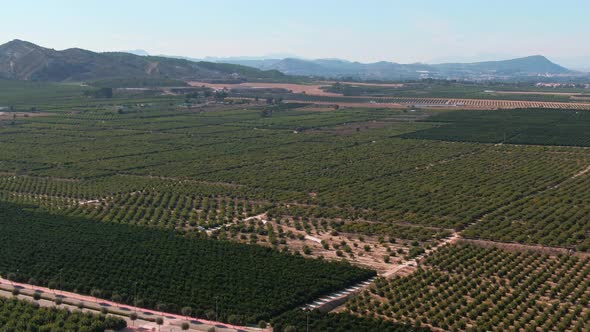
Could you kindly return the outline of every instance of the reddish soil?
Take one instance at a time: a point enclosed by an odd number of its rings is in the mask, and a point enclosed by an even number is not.
[[[294,93],[303,93],[311,95],[328,96],[343,96],[340,94],[326,92],[320,88],[327,86],[324,84],[312,84],[308,85],[304,84],[275,83],[257,83],[251,82],[236,84],[216,84],[201,82],[187,82],[192,86],[204,86],[209,87],[215,89],[221,89],[225,88],[229,89],[236,88],[276,88],[289,90]]]
[[[31,117],[47,116],[51,114],[50,113],[28,112],[0,112],[0,120],[4,120],[21,119]]]

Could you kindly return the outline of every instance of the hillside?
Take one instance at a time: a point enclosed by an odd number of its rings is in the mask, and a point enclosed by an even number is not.
[[[446,70],[451,71],[470,71],[486,73],[487,72],[494,72],[508,74],[516,74],[520,73],[529,74],[541,74],[545,73],[554,74],[563,74],[568,73],[571,71],[552,62],[543,56],[539,55],[525,57],[507,60],[469,63],[451,63],[435,65],[432,66],[442,71]]]
[[[18,40],[14,40],[0,46],[0,78],[24,80],[59,81],[82,81],[113,78],[135,78],[139,77],[154,78],[170,78],[186,80],[283,80],[288,79],[286,75],[274,70],[265,71],[240,65],[215,63],[202,61],[194,62],[188,60],[149,56],[140,56],[128,53],[116,52],[98,53],[76,48],[59,51],[39,46],[29,42]]]
[[[349,77],[358,79],[381,80],[415,79],[427,77],[447,79],[486,79],[491,78],[508,79],[532,77],[543,75],[575,75],[576,73],[552,62],[540,55],[507,60],[467,63],[424,64],[419,63],[411,64],[402,64],[384,61],[369,63],[352,62],[338,59],[324,59],[308,60],[291,58],[258,60],[238,60],[230,61],[231,63],[254,67],[266,70],[277,70],[285,74],[294,75],[315,76],[333,78],[344,78]]]

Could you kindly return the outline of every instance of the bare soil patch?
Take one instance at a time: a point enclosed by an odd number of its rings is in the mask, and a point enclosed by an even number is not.
[[[0,112],[0,120],[6,120],[21,119],[25,118],[34,117],[46,116],[51,115],[50,113],[38,112]]]
[[[223,84],[200,82],[192,82],[187,82],[192,86],[203,86],[208,87],[214,89],[221,89],[228,88],[226,89],[239,88],[274,88],[290,90],[293,93],[300,93],[312,95],[325,96],[341,96],[341,94],[326,92],[320,88],[327,86],[323,84],[301,84],[279,83],[260,83],[250,82],[235,84]]]
[[[337,83],[355,86],[367,86],[386,87],[390,87],[397,88],[405,86],[405,84],[401,83],[379,83],[361,82],[333,81],[323,81],[319,83],[323,83],[327,85],[331,85]]]

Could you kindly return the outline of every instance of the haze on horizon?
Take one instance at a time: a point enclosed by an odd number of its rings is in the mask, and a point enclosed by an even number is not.
[[[590,8],[590,2],[582,0],[543,1],[533,0],[511,1],[503,0],[485,1],[451,0],[447,1],[421,0],[411,2],[378,0],[366,1],[336,0],[314,1],[307,0],[278,2],[267,0],[238,1],[224,0],[185,1],[181,0],[157,1],[130,1],[97,0],[83,1],[62,0],[36,3],[33,10],[31,4],[0,0],[3,8],[8,8],[3,18],[5,28],[0,31],[0,43],[15,39],[27,40],[45,47],[60,49],[76,47],[98,51],[112,51],[142,49],[152,54],[178,55],[197,58],[277,55],[294,55],[306,58],[337,58],[363,62],[390,61],[404,63],[423,62],[430,63],[460,61],[465,62],[502,59],[539,54],[571,68],[590,68],[590,44],[585,42],[590,32],[590,24],[586,16]]]

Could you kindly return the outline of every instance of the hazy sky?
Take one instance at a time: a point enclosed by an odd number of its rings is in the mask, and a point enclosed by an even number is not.
[[[0,0],[1,16],[0,43],[18,38],[56,49],[79,47],[96,51],[145,49],[151,54],[185,55],[195,57],[282,54],[294,54],[309,58],[342,58],[361,61],[431,62],[457,59],[472,60],[541,54],[556,59],[590,55],[590,19],[590,0],[362,0],[355,1],[349,0],[162,0],[158,1],[144,0],[78,0],[28,1]]]

